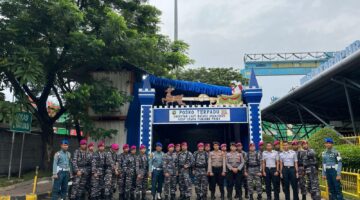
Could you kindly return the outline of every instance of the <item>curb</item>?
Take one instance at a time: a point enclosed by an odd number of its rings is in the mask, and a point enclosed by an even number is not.
[[[51,192],[49,191],[50,192],[39,194],[30,194],[19,196],[1,196],[0,194],[0,200],[36,200],[40,198],[52,197],[51,196]]]

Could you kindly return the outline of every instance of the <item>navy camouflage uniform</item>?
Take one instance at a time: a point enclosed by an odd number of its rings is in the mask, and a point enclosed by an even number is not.
[[[301,150],[297,150],[299,151],[296,151],[298,159],[298,173],[299,177],[298,182],[298,188],[300,192],[301,196],[302,194],[302,199],[305,200],[306,198],[306,174],[304,164],[304,157],[305,151]]]
[[[248,187],[250,197],[251,199],[254,193],[254,186],[257,193],[257,200],[261,200],[262,196],[262,186],[261,175],[258,175],[259,173],[261,174],[262,169],[261,160],[261,153],[256,151],[253,152],[249,151],[246,164],[246,171],[248,175],[247,179]]]
[[[205,199],[207,198],[208,184],[207,170],[208,166],[208,156],[207,152],[203,151],[196,151],[193,156],[194,158],[193,172],[195,176],[195,183],[194,181],[195,187],[195,191],[198,197],[198,199]]]
[[[313,200],[321,200],[320,188],[319,184],[318,171],[316,158],[316,154],[314,150],[312,149],[304,149],[302,152],[302,157],[306,175],[308,179],[308,188],[310,193]]]
[[[126,167],[125,162],[128,158],[130,154],[128,152],[124,152],[120,154],[117,156],[118,174],[119,172],[118,182],[119,194],[119,198],[120,200],[125,198],[125,191],[126,173]]]
[[[171,200],[175,200],[176,187],[177,177],[177,168],[178,170],[177,161],[177,153],[175,152],[167,152],[163,157],[163,168],[164,174],[169,174],[169,176],[165,176],[164,188],[165,200],[169,200],[169,196]]]
[[[137,199],[145,199],[146,192],[148,185],[148,171],[149,167],[147,155],[145,154],[141,154],[137,156],[136,161],[136,177],[137,175],[136,184],[136,193]]]
[[[127,158],[124,162],[126,178],[125,187],[125,199],[127,200],[135,198],[133,197],[135,192],[136,182],[136,163],[137,155],[135,154],[128,154],[130,155],[125,158]]]
[[[90,155],[86,150],[76,149],[73,155],[72,162],[74,177],[70,197],[70,199],[74,200],[78,200],[82,199],[85,192],[85,187],[86,185],[91,172],[89,166],[91,166],[90,157]],[[77,175],[78,172],[82,172],[80,176]]]
[[[113,158],[114,155],[116,160],[116,153],[110,151],[105,153],[105,169],[104,184],[105,182],[104,190],[104,194],[106,199],[111,199],[112,197],[114,187],[113,182],[115,179],[116,181],[115,170],[115,161]]]
[[[105,191],[104,193],[105,185],[105,180],[106,160],[106,152],[102,152],[98,151],[93,154],[92,161],[92,166],[91,191],[91,197],[93,200],[104,199],[105,197]]]
[[[194,162],[194,159],[192,153],[188,151],[181,151],[178,156],[178,169],[180,186],[181,190],[180,189],[181,193],[180,196],[186,199],[188,199],[190,200],[190,198],[192,194],[192,184],[190,176],[190,169],[192,166]]]
[[[329,192],[329,200],[343,200],[343,196],[342,191],[341,184],[340,180],[336,180],[336,176],[340,176],[341,175],[342,163],[341,157],[339,152],[333,148],[325,150],[326,151],[322,152],[323,170],[322,175],[325,176],[328,184]],[[325,142],[329,142],[333,143],[331,139],[327,139],[327,141]]]

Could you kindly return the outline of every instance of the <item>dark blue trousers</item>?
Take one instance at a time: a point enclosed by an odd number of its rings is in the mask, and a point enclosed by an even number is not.
[[[342,192],[341,183],[339,180],[336,180],[337,172],[335,169],[326,169],[326,177],[329,190],[329,200],[343,200],[343,196]]]
[[[69,177],[70,175],[68,171],[59,171],[57,175],[59,177],[56,179],[54,179],[54,182],[52,192],[52,200],[58,200],[59,198],[64,199],[66,199],[68,186]]]
[[[154,169],[152,173],[152,183],[151,192],[154,197],[156,194],[157,193],[162,193],[162,187],[164,180],[164,174],[163,170],[158,170]]]

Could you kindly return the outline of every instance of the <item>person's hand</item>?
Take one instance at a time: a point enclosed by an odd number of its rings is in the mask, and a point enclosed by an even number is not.
[[[93,176],[96,177],[98,176],[97,173],[94,173]]]
[[[76,172],[78,173],[75,175],[80,176],[82,175],[82,172],[80,170]]]
[[[189,167],[186,163],[184,166],[185,170],[186,169]]]
[[[296,174],[296,178],[299,178],[299,174],[297,172]]]
[[[280,175],[278,174],[280,173],[276,171],[274,174],[276,176]]]
[[[153,158],[153,154],[152,152],[149,156],[150,160],[151,159]]]
[[[248,175],[248,173],[246,172],[244,172],[244,176],[247,177]]]
[[[120,174],[118,170],[115,170],[116,177],[117,176],[121,175]]]
[[[137,177],[138,180],[142,178],[142,175],[139,174]]]
[[[232,168],[233,173],[237,173],[238,171],[238,169],[236,168]]]
[[[339,175],[337,175],[336,178],[336,180],[341,180],[341,176]]]
[[[214,176],[214,174],[210,172],[208,172],[208,176]]]
[[[171,175],[168,173],[163,174],[166,176],[164,177],[169,177]]]
[[[261,174],[265,177],[266,177],[266,173],[264,172]]]
[[[152,175],[152,174],[153,173],[149,172],[148,176],[151,180]]]
[[[326,176],[322,176],[323,179],[326,180]]]
[[[281,172],[280,174],[280,178],[283,178],[283,174]],[[275,176],[276,176],[276,175],[275,174]]]
[[[52,176],[53,179],[57,179],[58,177],[58,175],[56,174]]]
[[[180,173],[176,172],[176,176],[179,176],[179,174]]]
[[[221,172],[223,173],[220,175],[225,176],[226,175],[225,172]]]
[[[257,173],[256,175],[261,177],[262,175],[262,173]]]

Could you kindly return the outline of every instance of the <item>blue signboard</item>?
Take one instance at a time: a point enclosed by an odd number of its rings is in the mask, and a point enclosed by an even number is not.
[[[154,108],[153,112],[153,124],[200,124],[229,123],[248,123],[247,107],[182,107],[177,108]]]

